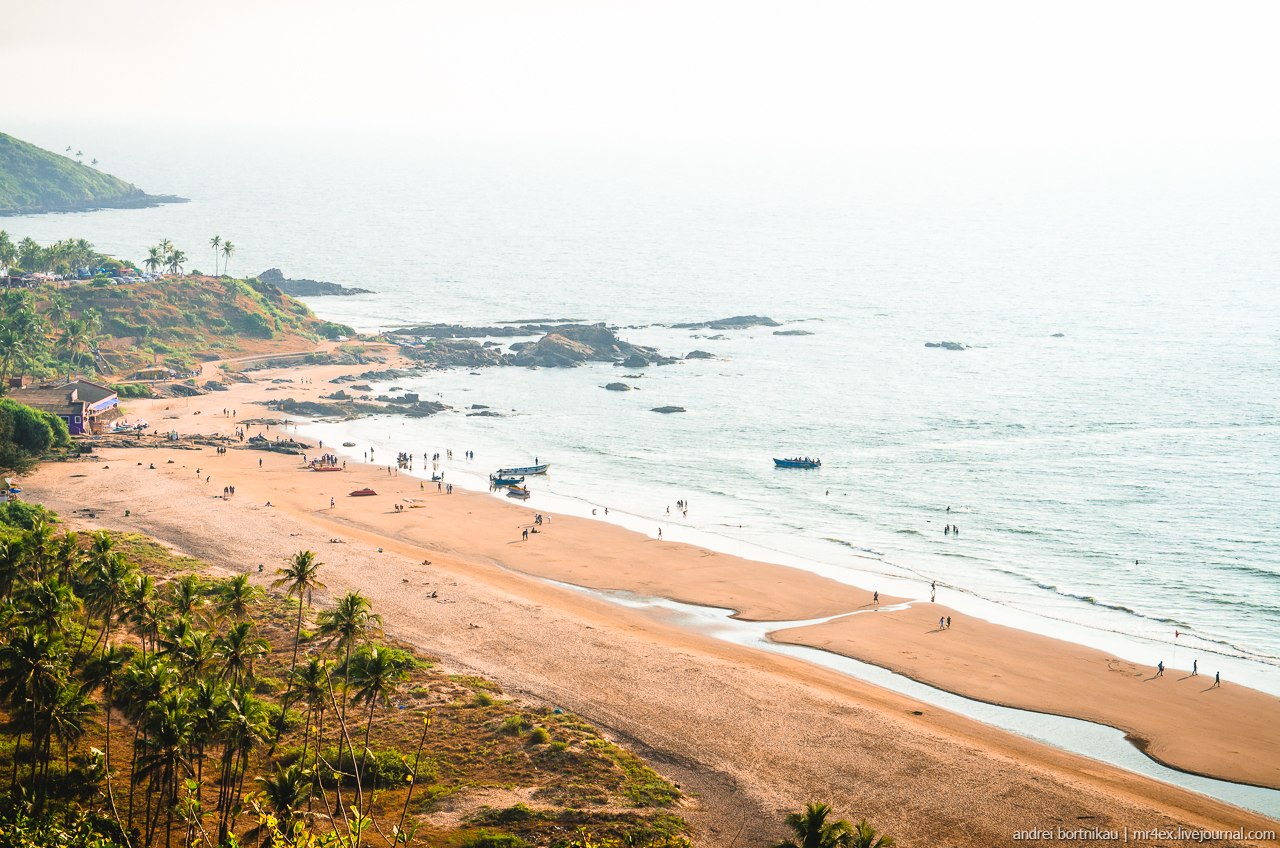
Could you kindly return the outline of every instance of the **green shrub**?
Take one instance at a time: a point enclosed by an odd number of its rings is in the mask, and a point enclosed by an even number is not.
[[[474,696],[472,702],[475,706],[482,707],[492,706],[495,702],[492,696],[485,692],[477,692]]]
[[[526,730],[530,729],[531,725],[523,715],[513,715],[505,718],[499,726],[499,732],[509,735],[522,735]]]
[[[112,388],[121,399],[150,398],[154,396],[149,385],[138,383],[125,383],[113,385]]]
[[[324,338],[332,340],[344,336],[351,337],[356,333],[352,327],[329,321],[326,321],[318,327],[319,334]]]
[[[529,844],[524,840],[513,834],[489,831],[481,829],[461,843],[461,848],[524,848]]]
[[[39,505],[20,501],[9,501],[0,505],[0,524],[24,530],[32,530],[37,520],[43,520],[47,523],[52,524],[54,520],[54,515]]]
[[[54,447],[65,447],[71,443],[66,423],[53,414],[34,409],[9,399],[0,399],[0,469],[22,472],[29,469],[39,457]]]
[[[548,744],[551,740],[550,734],[545,727],[536,727],[529,733],[528,743],[531,745],[541,745]]]

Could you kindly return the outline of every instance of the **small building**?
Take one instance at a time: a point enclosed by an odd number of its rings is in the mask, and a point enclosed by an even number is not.
[[[90,434],[102,432],[108,422],[119,417],[119,400],[115,391],[108,386],[81,379],[77,379],[60,385],[49,385],[12,390],[7,396],[19,403],[54,414],[63,419],[72,435]]]

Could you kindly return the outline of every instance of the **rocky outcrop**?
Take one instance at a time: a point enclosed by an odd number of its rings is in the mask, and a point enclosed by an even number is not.
[[[312,401],[299,401],[292,398],[286,398],[269,402],[271,407],[287,414],[329,418],[350,419],[379,414],[398,414],[416,417],[424,417],[451,409],[447,405],[432,401],[402,402],[387,405],[355,401],[341,401],[329,403],[323,403]]]
[[[616,334],[602,323],[587,325],[568,325],[557,328],[536,342],[516,352],[511,359],[512,364],[526,366],[551,367],[572,367],[590,361],[623,364],[629,367],[643,367],[650,364],[665,364],[675,361],[658,353],[656,349],[632,344],[618,338]]]
[[[285,294],[292,296],[320,296],[335,295],[342,296],[373,293],[369,290],[352,287],[346,287],[339,284],[306,279],[286,279],[280,269],[272,268],[260,273],[256,278],[261,282],[275,287]]]
[[[700,350],[695,350],[686,354],[684,358],[687,360],[702,359],[715,359],[714,355],[709,352]]]
[[[962,343],[951,341],[942,341],[940,342],[926,342],[924,347],[931,348],[937,348],[955,351],[963,351],[969,348]]]
[[[624,383],[618,382],[611,382],[602,387],[609,391],[623,392],[632,390],[632,387]]]
[[[401,352],[416,361],[434,368],[461,367],[470,368],[505,364],[501,351],[485,347],[476,341],[468,339],[435,339],[424,343],[400,347]]]
[[[567,326],[577,326],[576,322],[505,324],[494,326],[474,326],[440,323],[397,328],[388,332],[389,336],[412,337],[418,339],[431,339],[538,336],[557,331]]]
[[[744,315],[708,321],[692,323],[677,323],[669,326],[676,329],[713,329],[718,330],[747,328],[757,326],[766,326],[773,327],[780,326],[779,322],[765,316],[749,315]]]
[[[810,331],[799,329],[791,329],[789,330],[784,330],[774,331],[773,335],[778,336],[809,336],[814,334]]]
[[[204,383],[203,388],[207,391],[228,391],[229,387],[220,381],[210,380]]]
[[[664,414],[678,413],[687,412],[685,408],[677,406],[663,406],[654,408],[651,411]]]

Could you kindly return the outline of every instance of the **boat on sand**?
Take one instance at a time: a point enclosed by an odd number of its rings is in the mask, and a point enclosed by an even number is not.
[[[524,476],[501,476],[493,473],[489,478],[492,485],[498,487],[503,487],[516,486],[524,482]]]
[[[349,493],[349,497],[362,497],[373,496],[378,493],[370,488],[364,488],[362,489],[355,490]]]

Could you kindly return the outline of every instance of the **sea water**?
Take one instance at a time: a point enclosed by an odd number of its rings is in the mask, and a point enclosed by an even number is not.
[[[479,487],[496,467],[551,461],[528,506],[609,517],[634,529],[806,567],[864,586],[922,599],[936,580],[941,602],[984,617],[1106,648],[1139,662],[1191,667],[1280,693],[1280,546],[1274,536],[1280,500],[1280,422],[1275,379],[1280,370],[1280,178],[1269,153],[1158,165],[1138,153],[1119,161],[877,154],[815,157],[579,147],[526,148],[360,139],[180,138],[151,129],[96,139],[105,167],[152,190],[191,196],[190,205],[0,220],[14,238],[86,237],[106,251],[142,260],[146,247],[168,237],[192,257],[188,267],[211,271],[213,233],[237,243],[231,274],[267,269],[372,289],[376,294],[308,299],[317,314],[367,330],[425,322],[485,323],[562,317],[610,323],[623,338],[677,356],[703,349],[716,357],[635,371],[598,363],[575,369],[451,370],[382,384],[447,402],[453,410],[429,419],[380,418],[314,429],[329,444],[378,445],[378,456],[454,450],[446,479]],[[668,325],[750,313],[772,317],[782,326],[723,331],[673,329]],[[821,456],[819,471],[775,470],[772,457]],[[50,148],[63,143],[65,130],[30,128],[25,136]],[[964,343],[961,352],[924,346],[940,340]],[[635,387],[630,393],[603,390],[615,380]],[[478,403],[501,417],[467,416]],[[650,410],[671,404],[687,411],[666,416]]]

